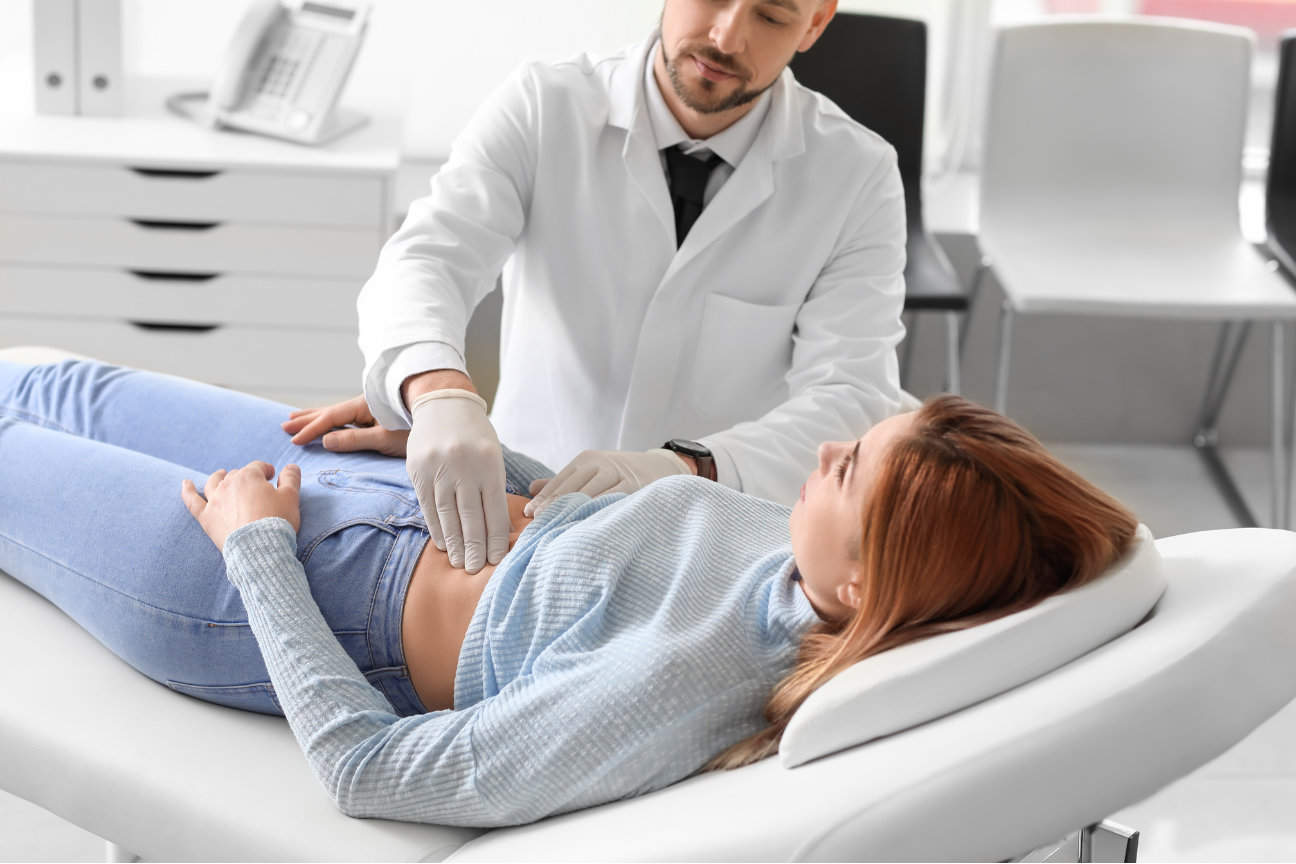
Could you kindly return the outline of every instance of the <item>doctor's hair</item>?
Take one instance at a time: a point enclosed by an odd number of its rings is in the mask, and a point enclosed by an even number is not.
[[[1035,437],[1005,416],[954,395],[930,397],[918,410],[911,431],[893,440],[880,462],[876,481],[863,507],[858,572],[861,604],[850,616],[836,621],[816,621],[802,639],[795,666],[775,687],[763,711],[768,727],[734,744],[705,764],[702,772],[738,768],[775,754],[789,720],[809,695],[840,672],[873,655],[930,636],[976,626],[1032,606],[1051,595],[1080,586],[1098,577],[1130,549],[1138,524],[1132,512],[1054,458]]]

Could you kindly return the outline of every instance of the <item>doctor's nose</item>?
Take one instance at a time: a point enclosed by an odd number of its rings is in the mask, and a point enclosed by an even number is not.
[[[728,55],[740,55],[745,49],[744,11],[742,2],[731,2],[722,8],[714,18],[709,37],[718,51]]]

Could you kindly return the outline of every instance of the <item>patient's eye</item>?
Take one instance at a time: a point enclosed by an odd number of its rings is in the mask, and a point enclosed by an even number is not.
[[[847,454],[840,462],[836,473],[839,487],[844,483],[844,479],[850,460],[850,454]]]

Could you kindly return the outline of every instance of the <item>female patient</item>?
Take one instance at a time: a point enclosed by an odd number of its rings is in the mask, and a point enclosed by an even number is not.
[[[735,768],[772,755],[792,714],[813,690],[860,659],[914,639],[991,620],[1091,580],[1126,552],[1137,524],[1122,506],[1059,464],[1020,426],[957,397],[941,397],[877,424],[858,441],[826,443],[792,510],[689,475],[661,480],[632,495],[563,495],[531,521],[521,516],[522,495],[511,497],[512,549],[499,565],[469,577],[431,543],[401,458],[405,433],[375,427],[330,433],[362,438],[379,452],[331,452],[314,439],[336,424],[373,422],[361,400],[289,416],[287,406],[192,381],[89,361],[28,366],[0,362],[0,568],[44,595],[140,672],[176,690],[230,706],[285,715],[312,768],[340,809],[348,815],[485,827],[515,824],[656,790],[702,770]],[[549,471],[506,449],[508,491],[522,494]]]

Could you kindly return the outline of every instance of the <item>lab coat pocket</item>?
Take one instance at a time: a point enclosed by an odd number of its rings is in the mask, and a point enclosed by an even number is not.
[[[740,422],[754,420],[787,398],[786,374],[790,367],[793,347],[792,331],[800,304],[762,305],[719,294],[711,294],[706,297],[692,365],[685,370],[690,380],[688,388],[690,406],[706,427],[699,435],[721,430]]]

